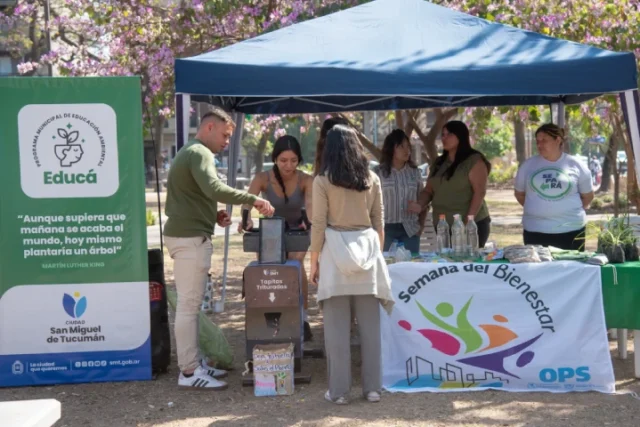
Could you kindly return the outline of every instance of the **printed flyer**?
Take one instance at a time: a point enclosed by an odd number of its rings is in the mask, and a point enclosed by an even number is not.
[[[148,271],[140,81],[137,77],[93,78],[21,78],[0,78],[0,161],[4,185],[0,198],[0,244],[3,249],[0,261],[0,386],[10,386],[105,381],[145,380],[151,378]]]

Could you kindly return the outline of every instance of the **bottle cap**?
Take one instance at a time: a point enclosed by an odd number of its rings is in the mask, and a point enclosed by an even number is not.
[[[440,214],[439,216],[439,220],[440,218],[441,220],[446,218],[446,215],[442,214]]]
[[[468,219],[470,220],[474,220],[474,215],[468,215]]]

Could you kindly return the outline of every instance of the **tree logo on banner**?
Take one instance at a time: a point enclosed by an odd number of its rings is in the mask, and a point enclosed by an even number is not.
[[[114,110],[106,104],[30,104],[22,108],[18,115],[18,124],[20,151],[20,167],[21,187],[25,194],[32,198],[59,198],[108,197],[114,194],[119,186],[117,121]]]
[[[68,167],[80,161],[84,153],[81,144],[75,144],[79,136],[79,131],[68,131],[63,128],[57,128],[57,135],[65,140],[65,144],[58,144],[54,145],[54,152],[56,156],[60,161],[60,167]],[[73,125],[69,124],[65,127],[71,129]],[[82,143],[84,143],[85,139],[82,139]],[[56,139],[55,135],[52,139]]]
[[[501,387],[503,383],[508,382],[508,377],[520,378],[516,373],[505,369],[505,361],[513,357],[517,358],[515,364],[517,368],[524,368],[534,359],[535,353],[527,349],[541,337],[542,333],[518,344],[511,345],[519,336],[507,326],[509,320],[501,314],[494,314],[493,319],[496,323],[473,325],[468,318],[468,312],[472,304],[473,297],[470,297],[456,315],[454,305],[448,302],[440,302],[432,312],[416,301],[421,313],[436,329],[429,327],[415,330],[430,342],[434,350],[443,355],[452,357],[457,364],[447,363],[446,368],[440,370],[440,375],[436,374],[436,369],[431,373],[432,379],[442,387],[472,387],[479,386],[478,382],[483,382],[482,386]],[[463,366],[459,365],[465,365],[485,370],[485,378],[478,378],[471,374],[463,375]],[[400,320],[397,325],[408,331],[412,331],[414,326],[405,320]],[[411,386],[410,376],[414,366],[407,364],[407,380]],[[479,332],[484,331],[488,341]],[[496,380],[488,385],[486,380]],[[495,377],[496,373],[507,377]],[[422,359],[426,363],[431,364],[433,369],[433,363]]]

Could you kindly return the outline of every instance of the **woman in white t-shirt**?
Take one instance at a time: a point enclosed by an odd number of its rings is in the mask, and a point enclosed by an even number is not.
[[[515,182],[515,198],[524,207],[523,222],[525,244],[532,245],[552,246],[568,250],[583,250],[584,246],[583,238],[587,221],[585,210],[594,198],[591,175],[587,165],[583,164],[576,158],[563,152],[564,130],[554,124],[545,124],[536,130],[536,141],[539,154],[526,160],[519,168]]]

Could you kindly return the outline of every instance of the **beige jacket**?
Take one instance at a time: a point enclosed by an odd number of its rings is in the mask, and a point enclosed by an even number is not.
[[[314,179],[312,192],[311,245],[309,251],[316,252],[321,252],[324,244],[325,234],[325,228],[330,227],[337,230],[346,231],[363,230],[371,227],[375,230],[380,231],[384,230],[384,212],[382,194],[379,177],[375,173],[370,172],[372,188],[361,192],[332,185],[326,176],[318,176]]]
[[[384,308],[390,314],[395,303],[391,292],[390,279],[385,261],[383,257],[377,232],[371,228],[354,231],[338,231],[328,227],[325,232],[325,239],[319,262],[319,279],[317,299],[321,306],[322,301],[335,296],[358,295],[373,295],[377,297]]]

